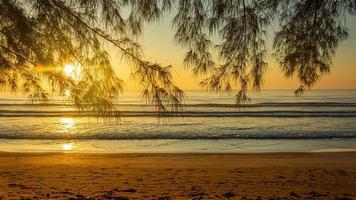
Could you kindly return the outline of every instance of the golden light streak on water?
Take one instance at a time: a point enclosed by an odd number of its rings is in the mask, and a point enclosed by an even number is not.
[[[61,144],[61,148],[66,151],[69,151],[74,149],[75,147],[74,143],[63,143],[65,144]]]

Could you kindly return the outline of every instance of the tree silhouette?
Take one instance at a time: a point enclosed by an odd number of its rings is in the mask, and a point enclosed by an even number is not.
[[[180,46],[188,50],[183,59],[186,65],[192,68],[194,73],[206,77],[201,85],[215,91],[228,90],[238,90],[236,97],[237,104],[248,101],[247,91],[250,87],[260,91],[264,74],[268,67],[266,59],[270,54],[266,48],[266,30],[277,22],[278,28],[273,38],[274,56],[279,60],[283,73],[288,77],[296,75],[302,85],[296,92],[301,93],[305,87],[311,87],[324,74],[330,71],[333,56],[339,43],[348,37],[344,17],[356,14],[356,0],[284,0],[157,0],[0,0],[0,84],[4,87],[23,91],[34,100],[47,100],[50,94],[58,92],[62,94],[70,90],[70,96],[77,106],[82,109],[103,112],[116,110],[112,102],[123,92],[123,83],[113,70],[112,59],[123,59],[132,70],[132,74],[144,87],[142,94],[145,99],[159,111],[175,111],[181,108],[185,93],[172,82],[171,66],[164,66],[147,60],[137,39],[142,33],[144,24],[158,20],[167,12],[177,12],[172,23],[176,31],[175,39]],[[58,67],[70,63],[76,63],[82,67],[81,80],[74,80],[70,77],[66,77]],[[221,44],[214,44],[210,38],[215,35],[219,37]],[[213,49],[218,49],[219,60],[214,60],[212,54]],[[111,59],[109,51],[115,52],[115,57]]]
[[[122,91],[123,83],[115,73],[113,69],[108,51],[115,48],[117,57],[114,59],[124,59],[132,68],[134,76],[141,82],[144,87],[143,96],[160,111],[165,111],[170,107],[172,111],[180,108],[184,93],[172,83],[171,67],[149,62],[144,57],[141,47],[133,38],[141,34],[143,23],[153,21],[160,17],[163,11],[171,6],[170,1],[144,1],[80,0],[74,1],[52,0],[31,0],[27,1],[13,0],[0,0],[0,7],[0,79],[4,86],[10,87],[14,90],[20,88],[32,98],[46,100],[49,93],[42,81],[50,83],[52,92],[56,91],[63,93],[70,90],[70,96],[79,108],[97,111],[111,111],[114,107],[112,103]],[[83,68],[82,77],[79,82],[65,76],[61,71],[53,70],[54,66],[62,66],[67,63],[76,63]],[[123,9],[128,9],[128,15],[123,18]]]
[[[296,90],[296,94],[301,94],[305,87],[310,88],[324,74],[330,71],[330,67],[332,63],[332,58],[339,43],[347,37],[347,31],[345,19],[348,14],[356,15],[356,1],[352,0],[288,0],[284,1],[280,0],[181,0],[179,4],[178,13],[173,21],[177,31],[175,37],[182,46],[188,49],[184,59],[185,63],[194,67],[193,71],[197,74],[204,74],[209,76],[200,84],[216,91],[225,90],[229,91],[235,88],[240,88],[236,96],[236,103],[240,104],[249,100],[246,93],[249,87],[260,90],[264,74],[268,67],[266,59],[269,55],[266,46],[267,29],[277,23],[278,29],[275,33],[273,40],[274,55],[280,63],[281,68],[286,77],[297,76],[301,84],[300,88]],[[219,64],[213,61],[210,52],[214,47],[218,48]],[[207,37],[213,34],[219,36],[222,42],[216,45]]]

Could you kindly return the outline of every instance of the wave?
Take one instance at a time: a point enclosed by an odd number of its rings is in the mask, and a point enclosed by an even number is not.
[[[217,104],[213,103],[203,104],[189,104],[185,106],[187,107],[217,107],[236,108],[248,108],[269,107],[356,107],[356,103],[351,103],[331,102],[277,102],[275,103],[264,103],[248,104],[244,104],[240,105],[237,107],[236,104]]]
[[[208,112],[200,111],[193,111],[171,112],[161,113],[163,112],[145,111],[120,111],[120,113],[113,115],[106,115],[112,117],[158,117],[162,116],[167,117],[356,117],[356,110],[353,111],[223,111],[206,111]],[[0,117],[97,117],[101,116],[100,113],[94,112],[63,111],[40,111],[24,110],[20,111],[16,110],[0,110]]]
[[[206,134],[202,135],[190,135],[177,133],[155,134],[129,134],[131,135],[123,134],[124,135],[116,134],[106,134],[84,135],[70,135],[72,136],[57,134],[46,134],[36,135],[24,134],[24,135],[0,133],[0,139],[13,139],[36,140],[169,140],[220,140],[243,139],[250,139],[267,140],[274,139],[272,140],[305,139],[348,139],[356,139],[356,131],[350,132],[341,134],[338,132],[329,132],[322,134],[313,133],[311,134],[305,133],[301,136],[300,133],[279,134],[263,134],[259,135],[255,134],[237,135],[233,134],[219,135],[212,135]]]
[[[356,107],[356,103],[333,102],[275,102],[271,103],[261,103],[247,104],[243,104],[238,106],[235,104],[212,103],[183,104],[185,108],[193,107],[202,108],[206,107],[213,108],[248,108],[271,107]],[[32,107],[53,106],[73,106],[75,105],[67,102],[63,103],[14,103],[0,103],[0,107]],[[117,102],[116,106],[121,107],[149,107],[151,106],[146,104],[140,103],[136,103],[118,104]]]

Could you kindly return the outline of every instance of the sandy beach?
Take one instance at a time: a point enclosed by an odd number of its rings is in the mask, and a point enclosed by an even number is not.
[[[0,199],[122,199],[278,199],[356,199],[356,152],[340,152],[338,153],[276,153],[254,154],[132,154],[36,153],[0,153]]]

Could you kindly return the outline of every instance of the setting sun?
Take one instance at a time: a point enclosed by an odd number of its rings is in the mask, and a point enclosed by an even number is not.
[[[64,72],[66,76],[72,76],[73,75],[74,67],[73,65],[65,65],[64,68]]]
[[[77,81],[79,80],[81,76],[82,70],[80,65],[76,65],[68,64],[63,67],[63,71],[65,75],[65,76],[70,77],[74,80]]]

